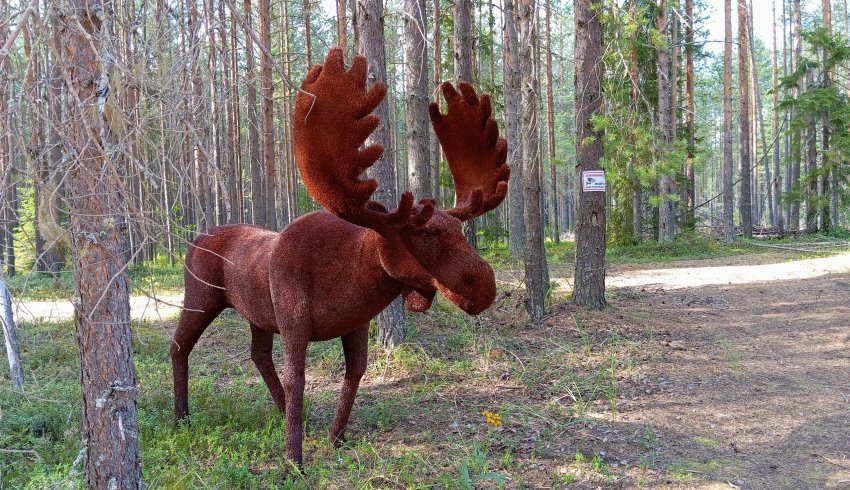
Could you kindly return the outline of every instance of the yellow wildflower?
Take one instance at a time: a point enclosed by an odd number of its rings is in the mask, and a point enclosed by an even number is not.
[[[501,417],[498,413],[494,413],[486,410],[481,413],[484,417],[487,424],[493,427],[502,427],[502,421]]]

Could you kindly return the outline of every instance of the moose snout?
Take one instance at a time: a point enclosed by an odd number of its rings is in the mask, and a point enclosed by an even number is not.
[[[487,309],[494,301],[496,294],[496,288],[494,272],[487,263],[482,263],[475,271],[471,271],[464,274],[462,280],[466,290],[463,295],[465,300],[459,305],[467,314],[476,315]]]

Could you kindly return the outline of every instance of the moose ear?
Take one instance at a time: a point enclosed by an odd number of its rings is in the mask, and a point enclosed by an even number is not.
[[[415,312],[425,312],[430,308],[437,291],[433,291],[425,293],[409,288],[406,288],[402,293],[404,300],[406,309]]]

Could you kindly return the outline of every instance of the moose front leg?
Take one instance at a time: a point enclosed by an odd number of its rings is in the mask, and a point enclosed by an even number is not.
[[[285,354],[283,378],[283,384],[285,395],[286,436],[286,455],[287,459],[296,463],[300,469],[303,462],[302,450],[303,436],[303,401],[305,382],[305,371],[306,353],[308,341],[306,338],[291,338],[295,336],[283,337]]]
[[[346,371],[340,392],[337,410],[329,432],[329,438],[337,447],[343,443],[346,427],[361,379],[367,368],[368,352],[368,323],[357,330],[342,337],[342,341],[346,364]]]

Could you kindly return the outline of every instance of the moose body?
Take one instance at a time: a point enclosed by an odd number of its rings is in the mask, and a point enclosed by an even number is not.
[[[469,84],[461,84],[462,96],[449,83],[442,86],[450,111],[444,117],[435,104],[430,107],[432,121],[456,181],[457,205],[446,211],[435,209],[433,200],[424,199],[414,206],[412,194],[406,193],[393,213],[369,199],[376,186],[374,180],[360,181],[358,175],[381,156],[381,147],[359,148],[378,123],[370,114],[384,96],[386,88],[380,83],[366,91],[366,60],[358,56],[349,72],[344,69],[340,49],[330,51],[324,67],[317,65],[308,74],[301,89],[315,93],[314,100],[299,93],[294,117],[296,155],[307,190],[326,210],[303,215],[278,233],[250,225],[230,225],[213,228],[195,240],[185,258],[185,302],[171,347],[176,417],[188,416],[188,356],[205,329],[226,307],[236,309],[251,325],[251,356],[278,407],[286,414],[287,459],[302,463],[304,369],[308,342],[342,338],[346,367],[339,402],[329,435],[335,443],[342,441],[358,386],[367,366],[368,322],[401,294],[408,310],[427,311],[437,291],[471,315],[488,308],[496,295],[493,271],[464,238],[460,223],[496,207],[504,198],[510,170],[505,163],[506,147],[491,116],[490,99],[483,95],[480,101]],[[271,356],[274,333],[280,333],[285,351],[282,384]]]

